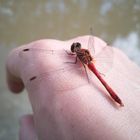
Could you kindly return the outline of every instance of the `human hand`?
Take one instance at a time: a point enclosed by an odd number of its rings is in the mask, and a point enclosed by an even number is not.
[[[82,82],[80,78],[72,76],[70,72],[67,72],[65,76],[71,79],[63,83],[62,74],[58,70],[57,74],[60,76],[59,80],[50,75],[49,78],[44,77],[40,82],[37,78],[31,81],[29,79],[33,76],[43,72],[48,71],[55,69],[59,66],[64,62],[63,57],[52,59],[54,57],[53,55],[44,60],[44,53],[34,52],[35,56],[33,55],[25,55],[22,53],[23,49],[35,47],[40,48],[55,50],[69,49],[70,45],[74,42],[80,42],[85,46],[88,40],[88,36],[83,36],[67,41],[48,40],[44,40],[36,41],[31,43],[20,47],[16,49],[11,52],[8,58],[7,65],[7,79],[9,87],[13,92],[18,93],[23,90],[24,86],[27,90],[32,107],[33,111],[33,115],[27,115],[21,119],[20,140],[32,140],[36,139],[47,140],[70,140],[74,139],[79,140],[104,140],[108,139],[119,140],[139,139],[140,133],[139,134],[140,126],[140,104],[139,100],[140,98],[140,94],[138,94],[140,90],[140,79],[139,81],[140,73],[140,69],[124,55],[121,51],[114,49],[114,56],[113,67],[105,78],[109,81],[111,87],[117,91],[117,93],[124,103],[125,106],[122,108],[118,107],[107,95],[106,91],[100,82],[93,76],[95,85],[87,84],[84,86],[79,87],[69,90],[65,90],[61,92],[57,91],[58,85],[62,88],[72,87],[77,81],[78,83]],[[95,42],[95,46],[97,51],[101,49],[106,43],[96,37]],[[70,58],[67,59],[71,60]]]

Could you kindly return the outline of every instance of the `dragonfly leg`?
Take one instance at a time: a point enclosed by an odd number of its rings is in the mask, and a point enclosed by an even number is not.
[[[87,71],[86,66],[81,62],[84,67],[86,74],[86,78],[87,76],[88,83],[90,83],[89,77]]]
[[[64,63],[76,64],[77,62],[77,57],[76,55],[75,62],[66,62]]]
[[[68,52],[67,50],[63,50],[69,55],[76,55],[75,53]],[[75,62],[64,62],[67,63],[76,64],[77,62],[77,56],[76,57]]]
[[[77,61],[77,56],[76,56],[74,64],[75,63],[76,65]]]
[[[99,74],[105,77],[105,74],[104,74],[100,72],[99,73]]]
[[[75,55],[75,53],[68,52],[67,50],[63,50],[69,55]]]

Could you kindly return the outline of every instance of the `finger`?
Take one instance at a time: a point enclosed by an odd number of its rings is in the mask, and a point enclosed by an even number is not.
[[[19,72],[19,68],[20,64],[19,66],[18,62],[19,64],[18,59],[19,61],[18,56],[18,51],[20,50],[16,49],[14,50],[9,54],[6,64],[6,71],[7,83],[10,90],[15,93],[18,93],[22,91],[24,87],[24,85],[21,79],[20,80]]]
[[[33,117],[32,115],[26,115],[22,117],[20,121],[20,128],[19,139],[22,140],[37,140],[37,136],[35,130],[34,124]]]
[[[7,83],[10,90],[14,93],[18,93],[22,91],[24,87],[24,85],[21,79],[16,77],[11,74],[10,73],[7,69]]]
[[[46,64],[50,65],[50,61],[49,60],[47,61],[50,57],[48,57],[44,59],[44,53],[41,53],[37,51],[30,51],[30,48],[33,48],[33,50],[36,50],[40,48],[40,47],[46,50],[48,48],[52,50],[54,50],[57,48],[55,47],[60,48],[57,46],[64,46],[61,44],[63,44],[62,41],[50,40],[39,40],[26,45],[24,45],[15,49],[9,54],[6,65],[7,77],[7,82],[10,89],[12,91],[16,93],[21,92],[28,81],[30,81],[31,78],[32,80],[32,76],[34,76],[38,75],[47,70],[50,70],[48,66],[46,66]],[[56,62],[53,58],[52,60],[53,61],[52,64],[54,61],[56,65]],[[28,50],[29,48],[29,51],[23,51],[27,49]],[[61,48],[62,51],[62,47]],[[44,66],[45,64],[45,68]]]

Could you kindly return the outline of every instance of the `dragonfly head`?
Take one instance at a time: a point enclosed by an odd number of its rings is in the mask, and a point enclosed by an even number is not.
[[[74,43],[71,45],[71,52],[76,52],[76,51],[81,49],[81,44],[78,42]]]

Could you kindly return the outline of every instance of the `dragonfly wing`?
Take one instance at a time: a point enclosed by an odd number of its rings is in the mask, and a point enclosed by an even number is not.
[[[19,57],[22,63],[24,63],[26,66],[28,62],[31,62],[33,66],[34,65],[38,65],[39,62],[40,64],[39,60],[42,61],[42,60],[47,62],[50,61],[54,61],[56,60],[60,63],[57,63],[57,65],[58,67],[62,65],[63,64],[65,64],[65,62],[75,61],[75,55],[68,55],[66,51],[67,50],[60,49],[62,50],[49,50],[37,48],[27,48],[23,49],[19,54]]]
[[[55,92],[60,92],[70,90],[77,88],[78,88],[87,84],[88,84],[88,81],[85,73],[85,69],[84,68],[80,66],[81,67],[73,68],[76,66],[71,66],[67,67],[61,67],[61,68],[50,71],[46,71],[41,73],[42,74],[36,73],[33,74],[35,75],[30,75],[29,79],[25,82],[26,86],[30,87],[32,86],[38,88],[38,83],[44,85],[48,90],[53,88]],[[52,87],[53,85],[54,87],[54,88]]]
[[[95,65],[99,72],[103,73],[104,74],[105,74],[110,71],[113,66],[113,61],[114,57],[113,48],[110,46],[105,46],[105,48],[104,46],[102,50],[101,48],[101,51],[97,54],[96,54],[94,59],[95,61]]]
[[[39,54],[43,56],[42,57],[45,55],[50,55],[48,56],[53,55],[60,56],[65,55],[66,57],[66,51],[61,49],[62,50],[48,50],[44,48],[45,49],[41,48],[37,48],[33,47],[31,48],[32,47],[28,48],[24,48],[19,54],[21,57],[26,54],[33,55]]]
[[[91,27],[90,32],[91,35],[89,36],[88,43],[88,50],[89,50],[92,57],[95,57],[96,54],[100,52],[101,49],[107,45],[107,43],[101,39],[95,36],[94,37],[93,30]]]
[[[23,81],[27,81],[25,83],[26,86],[30,88],[33,84],[36,88],[38,87],[38,83],[42,84],[47,83],[47,84],[43,86],[47,87],[47,89],[51,89],[53,85],[54,87],[55,85],[54,89],[56,89],[56,92],[59,92],[73,89],[78,88],[87,84],[88,84],[88,79],[87,74],[83,65],[79,62],[76,63],[78,64],[66,63],[69,62],[75,61],[75,56],[71,55],[69,55],[64,51],[66,50],[59,50],[53,51],[55,50],[49,50],[37,48],[25,48],[19,53],[22,63],[24,63],[24,65],[29,65],[29,67],[32,67],[33,71],[32,73],[27,74],[27,78]],[[59,63],[55,64],[55,67],[51,66],[53,65],[52,63],[56,60],[56,58]],[[42,63],[42,59],[43,57],[43,62],[45,59],[45,62]],[[29,60],[30,64],[27,64]],[[49,67],[49,71],[45,71],[48,69]],[[44,71],[41,70],[44,69]],[[49,82],[44,82],[47,81]],[[60,60],[59,58],[60,56]],[[32,62],[31,60],[32,58]],[[35,68],[35,72],[34,70]]]
[[[93,30],[94,29],[90,28],[90,35],[88,41],[88,49],[93,57],[95,53],[95,46],[94,48],[95,44],[95,39],[93,35],[95,34],[93,34]]]

